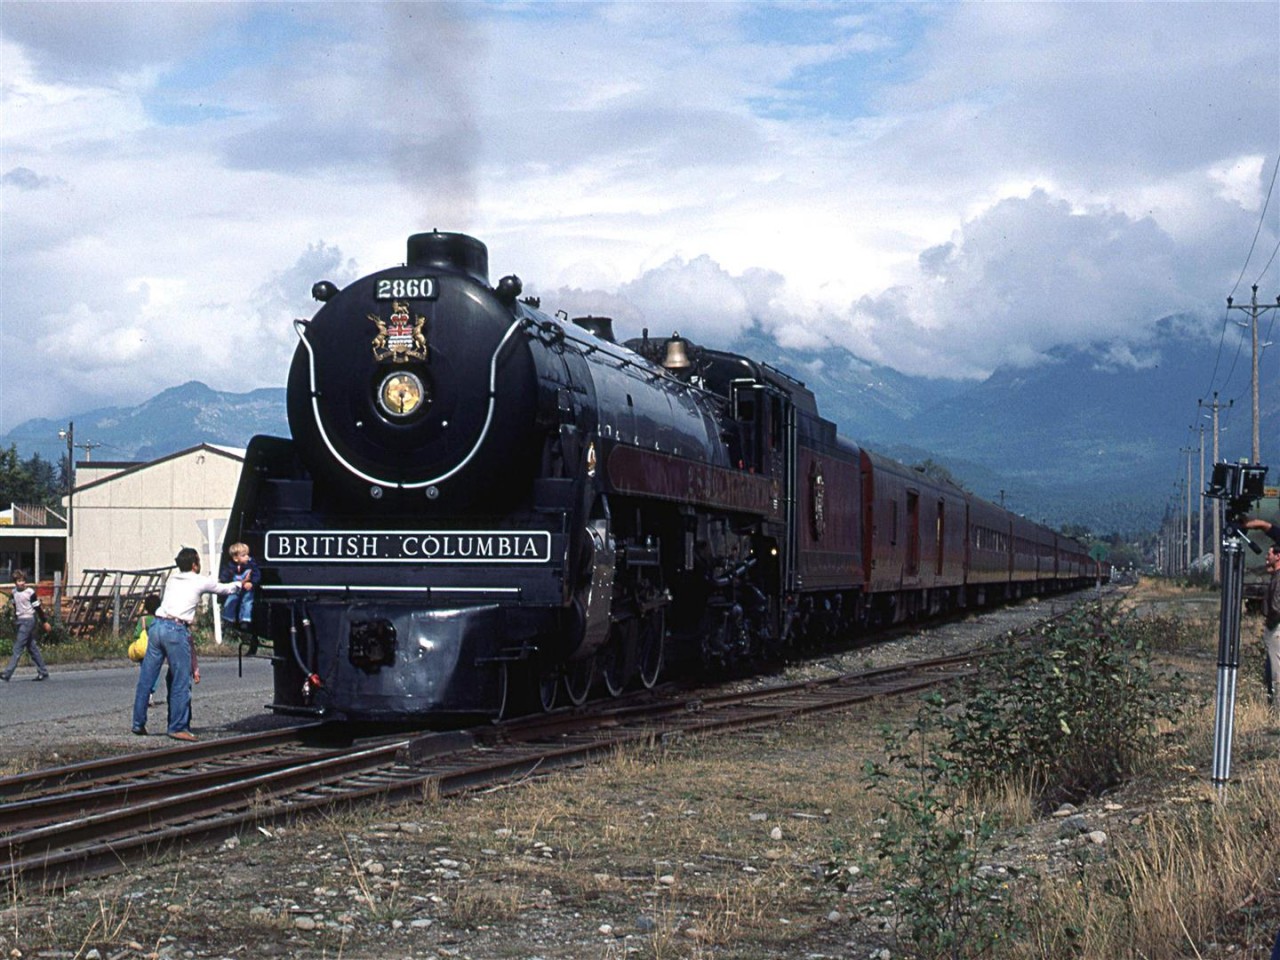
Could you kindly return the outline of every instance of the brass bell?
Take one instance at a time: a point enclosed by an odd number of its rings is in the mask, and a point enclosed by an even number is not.
[[[686,347],[687,341],[680,337],[679,333],[675,332],[672,337],[666,343],[666,353],[663,362],[664,368],[671,371],[681,371],[689,368],[691,364]]]

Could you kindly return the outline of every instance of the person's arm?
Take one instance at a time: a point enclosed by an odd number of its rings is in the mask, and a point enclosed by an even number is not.
[[[219,596],[226,596],[242,589],[243,585],[240,581],[236,581],[221,583],[209,577],[205,582],[201,591],[203,593],[213,593]]]
[[[51,625],[43,608],[43,606],[33,587],[32,589],[31,606],[36,619],[46,632],[51,631]]]

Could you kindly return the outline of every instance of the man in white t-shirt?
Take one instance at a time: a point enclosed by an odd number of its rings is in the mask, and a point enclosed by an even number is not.
[[[219,583],[215,578],[201,576],[199,554],[193,548],[183,547],[175,558],[178,573],[169,575],[154,622],[148,630],[148,642],[136,688],[132,719],[132,733],[145,736],[149,695],[164,662],[168,661],[173,680],[168,703],[168,737],[182,741],[194,741],[198,738],[190,732],[192,678],[190,629],[200,599],[206,592],[226,596],[242,588],[242,583]]]

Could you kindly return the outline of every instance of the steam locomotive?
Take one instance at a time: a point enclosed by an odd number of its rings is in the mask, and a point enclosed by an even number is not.
[[[251,633],[271,651],[275,711],[373,722],[507,715],[655,685],[662,676],[693,670],[731,674],[863,628],[1084,585],[1094,568],[1080,544],[839,437],[803,383],[764,362],[699,345],[676,334],[616,342],[608,318],[547,315],[513,275],[490,285],[485,244],[463,234],[432,232],[408,237],[406,262],[343,287],[322,280],[311,291],[322,305],[312,319],[294,321],[299,341],[288,377],[289,439],[257,435],[248,448],[227,539],[249,543],[264,572]]]

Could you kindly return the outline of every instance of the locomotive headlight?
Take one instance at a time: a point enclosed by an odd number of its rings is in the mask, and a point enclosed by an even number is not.
[[[377,390],[377,401],[382,410],[392,417],[405,418],[417,411],[427,399],[427,391],[421,378],[416,374],[407,371],[391,373],[384,377]]]

